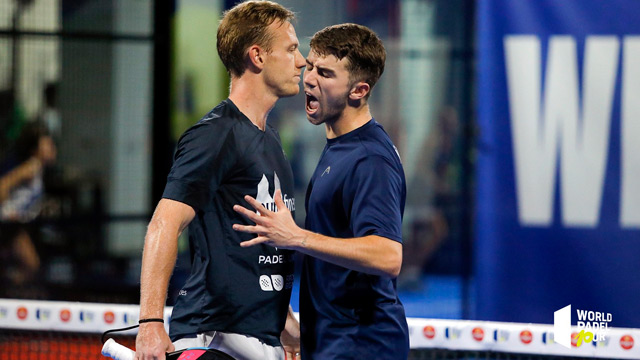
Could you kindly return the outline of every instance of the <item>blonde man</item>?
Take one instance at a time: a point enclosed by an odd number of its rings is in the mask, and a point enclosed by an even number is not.
[[[298,40],[291,22],[294,14],[278,4],[267,1],[249,1],[237,5],[225,13],[217,32],[218,52],[231,77],[230,96],[182,135],[177,147],[174,161],[162,199],[157,206],[146,235],[141,273],[140,327],[136,342],[136,359],[164,359],[165,352],[190,347],[208,347],[218,349],[240,360],[285,359],[293,359],[299,349],[299,327],[289,306],[293,274],[292,252],[263,245],[249,251],[240,247],[239,243],[251,238],[230,230],[231,224],[243,220],[231,207],[242,200],[242,196],[248,193],[273,208],[273,197],[276,190],[293,200],[294,188],[291,168],[283,153],[278,133],[267,122],[267,116],[279,98],[297,95],[304,59],[298,49]],[[179,295],[172,314],[169,337],[158,319],[162,318],[168,282],[175,264],[178,235],[188,227],[192,257],[191,273]]]

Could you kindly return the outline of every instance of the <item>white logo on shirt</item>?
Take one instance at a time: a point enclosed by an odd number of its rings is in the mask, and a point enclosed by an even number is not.
[[[265,174],[263,174],[262,178],[258,185],[257,189],[257,193],[256,200],[262,204],[266,208],[271,211],[277,212],[277,207],[274,200],[273,196],[269,192],[269,182]],[[287,193],[283,195],[283,200],[287,208],[291,211],[295,211],[295,198],[289,198]],[[274,196],[276,190],[280,189],[282,192],[280,181],[276,173],[274,171]],[[258,210],[255,212],[259,214]]]
[[[321,175],[321,177],[325,175],[325,174],[329,174],[331,169],[329,165]]]
[[[398,150],[394,144],[393,147],[398,157],[398,158],[402,164],[402,162],[401,157]]]
[[[263,291],[280,291],[284,289],[291,289],[293,285],[293,275],[287,275],[286,282],[282,275],[274,274],[276,275],[261,275],[259,279],[260,286]]]

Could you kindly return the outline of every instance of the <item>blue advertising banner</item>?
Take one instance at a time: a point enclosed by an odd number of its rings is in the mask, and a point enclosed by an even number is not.
[[[610,314],[609,327],[640,327],[640,149],[640,1],[619,0],[478,0],[478,112],[479,125],[475,238],[475,271],[478,292],[476,318],[486,320],[543,323],[554,323],[554,312],[569,305],[576,309]]]

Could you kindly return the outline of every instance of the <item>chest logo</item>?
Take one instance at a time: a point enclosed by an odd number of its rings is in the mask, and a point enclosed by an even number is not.
[[[266,208],[270,211],[277,212],[278,210],[273,197],[269,191],[269,187],[270,183],[266,176],[264,173],[257,187],[257,191],[256,200],[262,204]],[[295,211],[295,197],[288,198],[288,194],[283,194],[283,200],[290,211]],[[277,173],[274,172],[274,196],[276,190],[280,189],[282,193],[280,181],[278,177]],[[260,213],[256,211],[258,214]]]
[[[322,178],[325,174],[329,174],[331,169],[331,168],[332,167],[328,166],[321,175]]]
[[[286,275],[286,278],[281,275],[276,274],[272,275],[260,275],[259,281],[260,287],[262,291],[282,291],[283,289],[288,290],[292,288],[294,279],[294,275]]]

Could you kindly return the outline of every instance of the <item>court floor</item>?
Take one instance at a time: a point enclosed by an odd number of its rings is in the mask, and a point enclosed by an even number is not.
[[[457,276],[439,275],[429,275],[423,277],[420,281],[409,289],[401,289],[399,292],[400,299],[404,305],[407,317],[435,318],[452,319],[462,319],[464,314],[463,289],[464,283],[461,277]],[[299,294],[299,279],[296,279],[291,299],[291,304],[294,311],[299,311],[298,292]],[[467,307],[471,305],[473,300],[472,297],[467,303]]]

